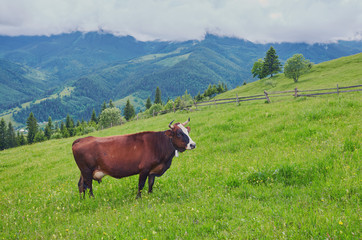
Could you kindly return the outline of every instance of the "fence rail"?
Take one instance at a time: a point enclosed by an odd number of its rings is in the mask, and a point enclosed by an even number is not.
[[[231,98],[217,99],[199,102],[196,102],[192,105],[186,106],[181,109],[174,106],[172,110],[167,111],[153,112],[153,116],[160,114],[164,114],[172,111],[174,112],[178,110],[187,109],[194,107],[196,108],[205,106],[225,104],[232,103],[238,103],[246,101],[263,100],[271,102],[270,98],[283,97],[293,96],[294,97],[312,97],[322,95],[332,94],[336,94],[362,91],[362,85],[358,85],[341,87],[340,88],[337,83],[337,88],[314,89],[310,90],[300,90],[296,88],[293,90],[282,91],[268,92],[265,89],[263,94],[247,96],[243,96],[239,97],[236,93],[236,98]],[[341,91],[341,89],[353,89],[351,90],[345,90]],[[315,93],[307,93],[309,92],[317,92]],[[322,92],[326,90],[328,92]],[[302,92],[304,94],[298,94]]]

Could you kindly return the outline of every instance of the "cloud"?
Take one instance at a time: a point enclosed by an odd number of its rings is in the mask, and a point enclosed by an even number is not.
[[[52,0],[0,0],[0,35],[47,35],[81,31],[85,32],[103,30],[121,36],[130,35],[142,41],[155,40],[180,41],[194,39],[202,39],[207,32],[225,36],[230,36],[247,39],[256,42],[323,42],[344,39],[361,39],[362,25],[362,1],[358,0],[257,0],[152,0]]]

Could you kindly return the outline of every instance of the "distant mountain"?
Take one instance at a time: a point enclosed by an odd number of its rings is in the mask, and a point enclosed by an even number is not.
[[[44,73],[38,70],[22,65],[10,62],[6,60],[0,59],[0,103],[0,112],[4,111],[8,109],[13,108],[20,105],[21,103],[34,100],[42,96],[44,96],[53,91],[54,84],[51,80],[51,77]]]
[[[83,118],[88,119],[94,107],[97,112],[104,101],[124,99],[131,95],[137,111],[144,109],[142,103],[149,96],[153,97],[155,89],[159,85],[164,100],[182,95],[186,90],[193,95],[206,89],[209,84],[226,83],[230,89],[247,82],[252,82],[251,69],[254,62],[263,57],[272,44],[275,49],[282,63],[296,53],[301,53],[312,62],[317,63],[362,52],[362,41],[343,41],[327,44],[284,43],[266,44],[257,44],[241,39],[208,35],[201,41],[171,42],[140,42],[131,37],[117,37],[110,34],[93,32],[89,33],[76,33],[51,36],[24,37],[16,37],[0,36],[0,105],[0,113],[26,102],[34,101],[28,108],[24,108],[14,113],[14,120],[24,123],[30,111],[34,112],[38,120],[47,120],[49,114],[54,119],[64,118],[67,112],[77,119]],[[73,90],[68,94],[59,95],[66,87]]]

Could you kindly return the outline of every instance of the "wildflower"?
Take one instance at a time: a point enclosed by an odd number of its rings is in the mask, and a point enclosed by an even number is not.
[[[340,219],[339,224],[339,225],[343,225],[343,223]]]

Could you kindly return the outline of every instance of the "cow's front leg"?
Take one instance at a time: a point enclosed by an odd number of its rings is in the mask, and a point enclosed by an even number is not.
[[[139,178],[138,191],[136,199],[141,197],[141,195],[142,189],[143,189],[148,176],[148,173],[142,173],[142,171],[139,175]]]
[[[149,188],[148,189],[148,193],[152,193],[152,189],[154,184],[155,176],[156,175],[149,175],[148,178],[148,184]]]

